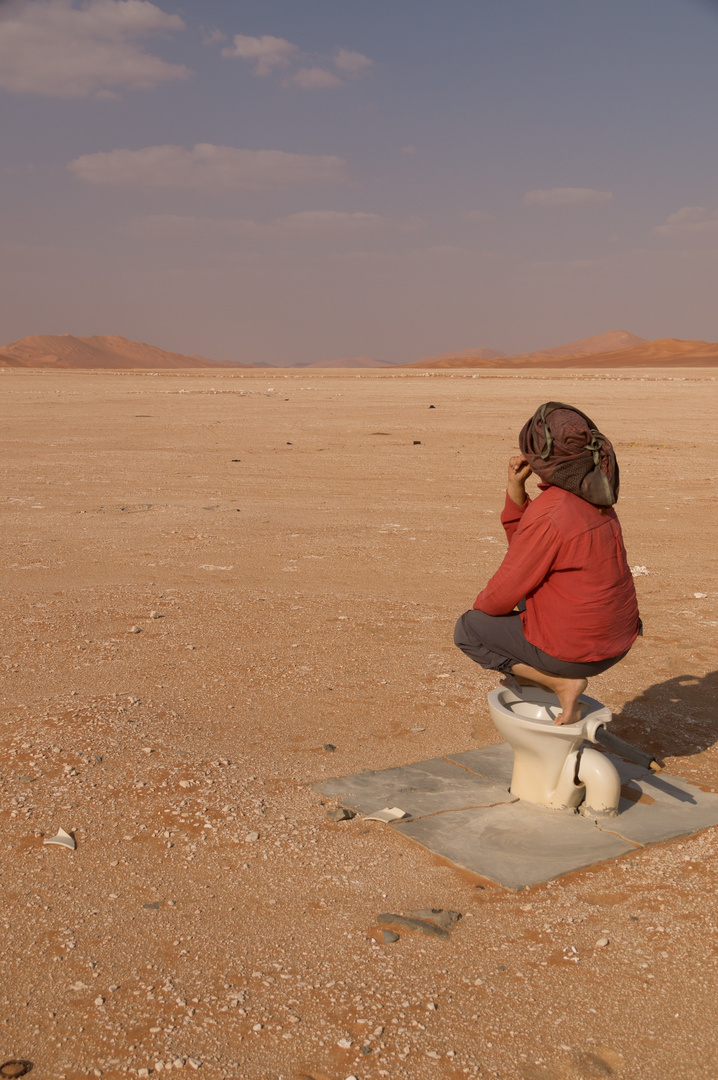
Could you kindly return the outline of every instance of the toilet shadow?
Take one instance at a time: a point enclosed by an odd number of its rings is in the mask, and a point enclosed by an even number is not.
[[[615,714],[610,728],[613,733],[659,759],[665,757],[688,757],[699,753],[718,741],[718,670],[702,676],[688,674],[676,676],[663,682],[653,684],[625,704],[620,713]]]

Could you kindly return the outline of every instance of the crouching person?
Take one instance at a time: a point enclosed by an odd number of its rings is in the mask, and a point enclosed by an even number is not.
[[[501,517],[509,545],[504,561],[468,611],[456,623],[454,643],[481,667],[503,673],[506,681],[542,687],[555,693],[562,707],[555,724],[572,724],[580,719],[578,699],[587,687],[587,679],[610,668],[625,656],[641,631],[636,595],[617,516],[612,507],[619,495],[619,472],[613,447],[585,414],[563,403],[548,402],[526,423],[519,436],[520,456],[511,457],[505,505]],[[533,471],[538,475],[540,494],[532,500],[526,493],[525,483]]]

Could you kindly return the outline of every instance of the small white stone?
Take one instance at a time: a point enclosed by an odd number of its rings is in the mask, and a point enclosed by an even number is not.
[[[138,1076],[142,1077],[146,1077],[149,1076],[150,1072],[148,1068],[142,1068],[138,1069]]]
[[[94,1004],[99,1007],[100,1006],[104,1005],[105,1001],[105,997],[99,996],[94,1000]]]
[[[188,1064],[194,1069],[198,1069],[202,1066],[203,1062],[201,1060],[193,1058],[188,1058]]]
[[[183,1068],[185,1063],[183,1058],[178,1058],[174,1060],[173,1064],[174,1068]]]
[[[160,614],[159,612],[155,610],[151,610],[150,613],[150,618],[153,619],[158,619],[160,618]]]
[[[134,634],[142,633],[142,629],[139,625],[135,625],[131,628],[130,632]]]
[[[694,592],[694,594],[693,594],[695,598],[707,598],[708,594],[703,592]]]
[[[245,842],[255,842],[259,840],[260,836],[259,832],[249,832],[245,838]]]
[[[596,941],[596,947],[601,948],[605,947],[609,945],[609,938],[604,936],[600,938]]]
[[[344,1049],[349,1049],[352,1045],[352,1040],[345,1038],[343,1038],[337,1041],[337,1046]]]

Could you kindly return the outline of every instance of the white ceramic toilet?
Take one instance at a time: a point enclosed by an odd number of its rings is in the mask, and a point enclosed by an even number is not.
[[[488,693],[490,715],[499,732],[514,750],[514,763],[510,791],[519,799],[557,809],[580,809],[586,815],[616,815],[620,794],[620,777],[609,758],[595,750],[580,748],[584,740],[595,742],[595,731],[612,720],[611,711],[595,699],[582,695],[579,700],[582,719],[574,724],[555,726],[554,719],[562,711],[557,697],[549,691],[533,687],[510,688],[501,686]]]

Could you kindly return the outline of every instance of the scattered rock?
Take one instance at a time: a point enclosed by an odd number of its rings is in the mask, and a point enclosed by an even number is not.
[[[151,610],[150,613],[150,618],[153,619],[158,619],[162,617],[160,613],[156,610]]]
[[[351,1040],[347,1038],[343,1038],[338,1040],[337,1044],[340,1048],[347,1049],[351,1048],[352,1044]]]
[[[460,913],[451,910],[435,909],[421,909],[414,911],[408,911],[406,914],[410,917],[422,920],[430,920],[438,926],[447,930],[458,922],[463,917]]]
[[[21,1060],[10,1060],[0,1066],[0,1077],[19,1077],[23,1076],[33,1068],[32,1062]]]
[[[605,947],[609,945],[609,938],[603,936],[596,941],[596,947],[601,948]]]
[[[260,838],[260,832],[252,831],[245,836],[245,842],[252,843],[258,841]]]
[[[328,810],[326,813],[326,817],[330,820],[336,822],[353,819],[356,815],[354,811],[344,807],[336,807],[338,808]]]
[[[392,931],[388,930],[384,930],[382,933],[382,938],[385,943],[393,943],[400,940],[400,935]]]
[[[323,750],[327,751],[328,752],[336,752],[336,746],[330,743],[328,743],[323,745]]]
[[[201,1068],[203,1063],[201,1060],[193,1058],[188,1058],[188,1063],[194,1070]]]
[[[94,1002],[95,1006],[100,1006],[104,1005],[105,1001],[105,997],[99,996],[95,998]]]
[[[414,440],[413,443],[413,445],[421,445],[421,441],[419,440]]]
[[[426,935],[443,939],[449,939],[448,931],[432,922],[419,918],[407,917],[392,913],[383,913],[378,916],[377,922],[381,924],[391,924],[407,930],[417,931]]]
[[[137,634],[142,633],[142,629],[139,625],[135,625],[131,627],[130,633]]]

